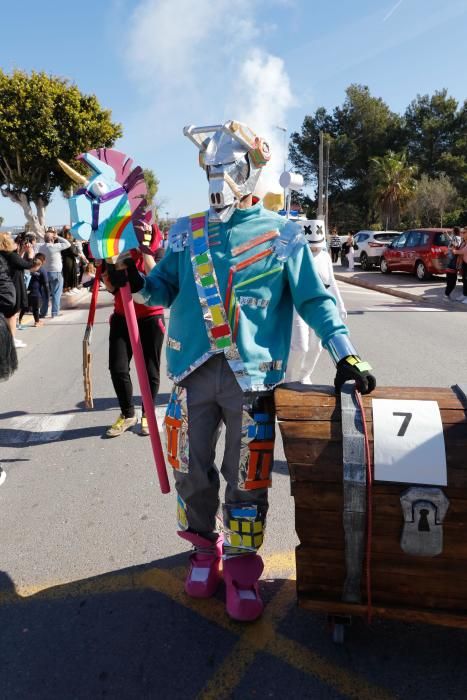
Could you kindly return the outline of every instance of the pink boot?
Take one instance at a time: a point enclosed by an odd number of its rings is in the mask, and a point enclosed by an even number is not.
[[[261,616],[264,606],[259,594],[258,580],[264,568],[263,562],[260,556],[255,554],[248,554],[225,559],[223,569],[226,588],[226,609],[228,614],[232,619],[240,621],[253,621]]]
[[[223,537],[221,536],[214,542],[203,537],[196,533],[187,531],[178,531],[179,536],[194,545],[195,550],[190,556],[190,565],[188,574],[185,583],[185,591],[189,596],[197,598],[208,598],[214,595],[221,580],[220,565],[222,554]]]

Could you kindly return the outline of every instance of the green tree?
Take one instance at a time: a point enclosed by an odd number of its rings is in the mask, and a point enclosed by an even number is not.
[[[448,95],[447,90],[443,89],[435,92],[432,96],[427,95],[419,96],[411,102],[404,115],[406,143],[410,161],[416,164],[421,174],[425,174],[430,178],[437,178],[445,174],[462,197],[467,201],[467,101],[459,109],[457,101]]]
[[[448,177],[443,172],[438,178],[430,178],[425,174],[422,175],[415,188],[412,199],[409,205],[409,210],[417,224],[427,226],[438,225],[442,227],[447,213],[454,210],[459,200],[458,192]]]
[[[4,219],[1,215],[0,217],[0,226],[2,226],[4,221]]]
[[[371,203],[369,197],[370,184],[369,180],[370,158],[381,155],[391,148],[401,148],[403,144],[403,132],[401,118],[389,109],[382,99],[372,96],[368,88],[360,85],[350,85],[346,91],[346,97],[342,106],[336,107],[330,115],[322,106],[311,116],[306,116],[303,123],[301,133],[296,132],[291,135],[290,159],[294,167],[304,175],[306,182],[316,186],[318,171],[318,148],[320,131],[325,132],[330,140],[329,198],[331,222],[353,228],[363,224],[368,224],[371,216]],[[352,221],[347,218],[351,215]]]
[[[447,95],[447,89],[435,92],[432,96],[427,95],[419,96],[409,104],[404,116],[406,141],[408,154],[411,161],[416,163],[421,172],[433,177],[443,171],[443,158],[446,154],[451,153],[455,142],[458,124],[457,101]]]
[[[82,94],[76,86],[65,79],[38,72],[27,73],[16,69],[10,76],[0,70],[0,190],[3,195],[22,207],[29,228],[41,234],[45,223],[45,212],[54,191],[57,187],[68,194],[71,182],[56,162],[58,158],[71,163],[77,154],[98,147],[110,147],[122,134],[121,124],[111,122],[111,112],[102,108],[95,96]]]
[[[401,212],[412,196],[416,185],[415,176],[416,168],[408,164],[406,154],[397,154],[389,150],[384,156],[372,157],[370,171],[372,186],[372,197],[373,203],[386,229],[399,226]]]
[[[158,191],[159,185],[159,181],[154,172],[150,169],[143,169],[144,179],[146,184],[147,190],[147,198],[148,204],[152,209],[156,218],[157,218],[157,205],[154,201]]]

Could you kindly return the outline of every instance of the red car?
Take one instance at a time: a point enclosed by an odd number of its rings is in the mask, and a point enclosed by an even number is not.
[[[385,274],[395,271],[405,271],[416,275],[418,279],[423,280],[427,279],[434,274],[444,274],[446,267],[448,247],[452,229],[442,228],[433,228],[429,229],[415,229],[403,232],[389,244],[382,256],[380,263],[381,272]]]

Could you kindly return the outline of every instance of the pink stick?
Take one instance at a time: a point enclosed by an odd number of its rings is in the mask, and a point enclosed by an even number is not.
[[[132,297],[128,282],[120,291],[122,298],[128,330],[134,358],[139,384],[148,422],[151,443],[161,490],[163,494],[171,492],[167,474],[166,467],[156,420],[153,399],[151,393],[143,352],[140,340],[139,330]]]

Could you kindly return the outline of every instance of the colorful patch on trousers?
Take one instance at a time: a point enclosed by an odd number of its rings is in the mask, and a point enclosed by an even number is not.
[[[177,495],[177,514],[178,528],[184,531],[188,529],[187,507],[185,502],[180,495]]]
[[[274,403],[272,394],[259,393],[255,395],[246,396],[243,409],[239,471],[239,488],[246,491],[270,487],[272,482],[271,477],[274,455],[275,431],[275,414]]]
[[[267,506],[256,504],[223,504],[223,511],[224,537],[224,550],[226,556],[234,556],[248,553],[255,552],[259,549],[263,542],[266,520]]]
[[[188,473],[189,469],[189,454],[188,421],[187,392],[185,387],[174,385],[170,397],[164,421],[166,438],[167,459],[171,467],[183,473]]]

